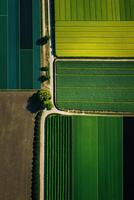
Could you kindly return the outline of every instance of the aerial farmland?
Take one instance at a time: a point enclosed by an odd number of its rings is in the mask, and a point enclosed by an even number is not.
[[[56,106],[61,109],[91,110],[98,111],[103,111],[124,112],[132,112],[134,109],[134,97],[133,93],[134,89],[134,62],[129,62],[131,61],[126,62],[108,61],[77,61],[74,60],[70,61],[57,61],[55,68],[56,75],[55,80],[56,86]]]
[[[90,200],[103,200],[107,199],[112,200],[130,200],[134,187],[132,179],[133,175],[132,168],[134,162],[131,151],[133,150],[134,139],[132,134],[134,118],[133,119],[134,99],[133,93],[134,87],[134,59],[134,43],[133,39],[134,25],[134,17],[133,15],[134,5],[132,1],[104,1],[99,0],[95,1],[89,0],[75,1],[62,1],[56,0],[54,3],[54,12],[53,27],[55,38],[55,49],[54,54],[55,62],[52,63],[54,78],[53,82],[54,88],[53,87],[54,102],[56,107],[55,114],[51,112],[47,117],[44,124],[45,142],[45,188],[44,195],[47,200],[53,199]]]
[[[0,122],[0,188],[0,200],[134,200],[134,193],[134,159],[132,154],[134,145],[134,23],[134,5],[133,0],[49,0],[19,0],[0,0]]]
[[[19,1],[13,0],[0,0],[0,128],[1,126],[0,135],[0,200],[31,200],[32,190],[32,173],[34,130],[35,113],[28,110],[28,101],[36,89],[40,88],[40,83],[38,80],[40,72],[40,47],[35,43],[40,37],[40,5],[39,1],[28,1],[24,0]]]
[[[38,80],[39,76],[40,58],[40,49],[38,45],[36,45],[36,41],[40,38],[40,23],[39,2],[34,0],[32,9],[32,0],[27,1],[25,0],[17,1],[13,0],[13,1],[9,0],[7,1],[1,0],[0,7],[0,30],[2,30],[0,33],[0,43],[2,48],[0,48],[0,89],[36,89],[40,87]]]
[[[123,153],[123,117],[94,117],[72,116],[51,115],[47,120],[45,125],[46,137],[46,172],[45,181],[46,185],[45,189],[45,199],[58,199],[58,197],[62,199],[87,199],[91,198],[92,200],[101,199],[111,199],[114,192],[114,200],[122,200],[122,191],[123,159],[122,161]]]
[[[134,7],[133,5],[133,1],[128,1],[98,0],[92,1],[94,0],[79,1],[81,0],[75,1],[77,0],[68,1],[64,0],[61,2],[58,0],[55,3],[55,29],[56,51],[56,55],[59,57],[106,57],[113,57],[118,58],[129,57],[133,57],[134,53],[134,37],[133,39],[134,31],[134,16],[133,11]]]

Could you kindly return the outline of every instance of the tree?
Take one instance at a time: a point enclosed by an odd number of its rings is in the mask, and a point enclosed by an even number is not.
[[[38,40],[37,40],[36,44],[39,45],[43,46],[43,45],[47,44],[48,40],[49,40],[49,36],[45,36],[43,37]]]
[[[45,67],[41,67],[41,71],[48,71],[49,69],[49,67],[47,66]]]
[[[50,78],[50,76],[45,75],[47,76],[42,75],[39,79],[42,83],[49,80]]]
[[[51,110],[53,106],[52,102],[51,101],[51,94],[49,90],[45,89],[46,90],[42,89],[40,90],[38,90],[36,94],[37,98],[38,101],[42,109],[46,108],[47,110]]]
[[[40,103],[44,103],[42,102],[47,101],[51,99],[51,95],[49,90],[45,90],[41,89],[42,90],[38,90],[37,93],[37,97]]]
[[[53,106],[52,102],[49,100],[45,101],[43,103],[44,108],[48,109],[46,110],[51,110]]]

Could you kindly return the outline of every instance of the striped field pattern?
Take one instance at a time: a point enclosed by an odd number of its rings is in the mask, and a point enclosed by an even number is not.
[[[45,155],[45,199],[48,200],[62,200],[66,199],[71,200],[71,176],[70,172],[71,168],[71,162],[70,164],[71,158],[71,146],[71,141],[72,125],[72,121],[71,117],[61,116],[51,116],[47,118],[45,125]]]
[[[52,115],[47,118],[45,125],[45,161],[46,165],[45,174],[45,200],[88,200],[90,199],[95,200],[123,200],[123,132],[122,126],[123,121],[122,118],[112,117],[88,117],[74,116],[70,117],[68,116]]]
[[[56,52],[57,56],[62,57],[117,57],[133,57],[134,55],[134,22],[132,21],[127,22],[125,21],[120,22],[118,21],[112,22],[114,21],[95,22],[87,21],[57,21],[56,24]]]
[[[56,21],[62,21],[60,20],[67,21],[80,21],[78,20],[85,21],[111,21],[133,21],[134,19],[134,1],[132,0],[85,0],[56,0],[55,5],[56,17]]]
[[[56,64],[56,104],[59,109],[75,109],[80,110],[101,111],[130,112],[134,112],[134,62],[106,62],[72,61],[57,61]]]
[[[38,80],[40,73],[40,47],[36,43],[40,36],[40,5],[39,1],[33,0],[19,0],[21,1],[13,0],[0,0],[0,89],[36,89],[40,87],[40,84]]]
[[[134,0],[125,1],[127,0],[67,0],[59,1],[61,0],[55,0],[55,30],[56,52],[56,56],[59,57],[121,57],[134,57]]]

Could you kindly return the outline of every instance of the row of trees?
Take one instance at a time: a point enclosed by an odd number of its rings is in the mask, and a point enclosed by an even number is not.
[[[34,134],[33,149],[33,155],[32,172],[32,200],[39,200],[40,198],[40,121],[42,113],[42,111],[38,112],[38,113],[35,118]]]

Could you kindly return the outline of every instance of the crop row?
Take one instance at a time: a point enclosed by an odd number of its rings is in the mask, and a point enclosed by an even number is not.
[[[57,106],[61,109],[71,109],[86,110],[113,111],[117,111],[130,112],[134,111],[134,97],[133,93],[134,89],[133,85],[134,85],[134,62],[127,63],[119,62],[98,62],[98,68],[95,61],[95,65],[91,62],[73,62],[75,61],[70,62],[58,61],[56,64],[56,102]]]
[[[48,200],[52,200],[50,199],[57,200],[64,200],[66,195],[70,200],[71,186],[71,178],[70,180],[71,174],[70,176],[71,170],[71,127],[72,122],[71,117],[61,116],[55,115],[57,116],[51,116],[46,120],[45,127],[45,199]]]

